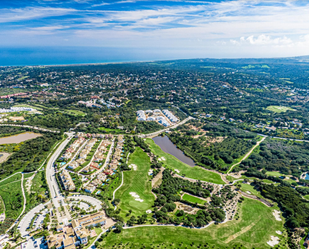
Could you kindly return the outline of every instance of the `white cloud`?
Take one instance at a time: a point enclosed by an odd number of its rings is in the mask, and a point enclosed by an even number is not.
[[[294,45],[294,43],[291,39],[286,37],[287,36],[272,38],[274,37],[272,37],[268,35],[263,34],[256,36],[252,35],[248,37],[240,37],[240,39],[238,40],[231,39],[230,41],[233,45],[237,45],[248,44],[260,46],[261,45],[266,45],[285,46],[290,46]]]
[[[40,7],[28,7],[30,8],[16,9],[1,9],[0,22],[0,23],[19,22],[17,21],[29,20],[46,17],[56,16],[60,16],[65,15],[69,13],[75,12],[77,10],[70,8],[60,8]]]

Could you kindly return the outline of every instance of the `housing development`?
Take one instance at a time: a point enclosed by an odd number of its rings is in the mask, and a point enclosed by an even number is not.
[[[223,60],[206,59],[88,65],[5,67],[0,67],[0,235],[0,248],[18,248],[25,249],[40,248],[59,249],[88,248],[301,248],[309,248],[309,113],[307,80],[309,76],[309,65],[305,56],[296,58]]]

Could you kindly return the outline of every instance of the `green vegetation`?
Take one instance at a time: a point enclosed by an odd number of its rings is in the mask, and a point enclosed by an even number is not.
[[[22,171],[29,172],[33,171],[39,168],[39,167],[45,159],[56,142],[61,139],[61,135],[49,133],[43,135],[45,136],[38,137],[35,139],[29,140],[14,146],[12,150],[17,151],[11,155],[8,160],[0,165],[0,178],[2,179],[9,175],[13,174],[13,173]]]
[[[151,178],[148,174],[150,167],[150,160],[148,156],[141,148],[137,147],[134,153],[130,155],[128,165],[134,164],[137,166],[137,170],[124,171],[124,180],[123,185],[116,193],[116,199],[120,199],[119,207],[121,210],[120,215],[125,216],[130,209],[132,210],[132,215],[136,216],[146,214],[146,211],[151,208],[154,202],[154,196],[151,192],[151,182],[149,181]],[[136,193],[142,201],[134,200],[138,198],[132,196],[131,193]]]
[[[26,206],[26,210],[29,210],[35,206],[48,200],[49,195],[48,191],[49,191],[45,177],[45,172],[43,171],[39,171],[34,177],[32,181],[32,184],[30,188],[30,193],[27,191],[25,191],[27,202]]]
[[[125,131],[118,129],[113,129],[104,127],[100,127],[99,130],[107,133],[117,134],[121,134],[125,133]]]
[[[164,157],[165,159],[166,160],[162,161],[164,163],[164,167],[168,167],[174,170],[176,169],[180,171],[179,175],[184,175],[189,178],[205,181],[218,184],[225,184],[220,175],[216,173],[209,171],[206,170],[198,166],[192,167],[182,162],[175,157],[170,154],[166,153],[163,151],[161,149],[158,145],[156,145],[152,139],[146,139],[146,143],[150,146],[151,151],[160,158],[160,157]]]
[[[73,109],[69,110],[63,110],[62,112],[70,115],[77,116],[81,116],[83,117],[87,115],[87,114],[81,111],[77,110],[72,110]]]
[[[295,111],[295,110],[289,107],[281,106],[268,106],[266,109],[270,111],[278,113],[285,112],[289,110],[291,111]]]
[[[11,182],[10,184],[4,185],[0,187],[0,196],[1,196],[3,200],[5,205],[5,209],[6,219],[8,219],[9,223],[10,223],[15,219],[18,217],[22,210],[24,201],[23,198],[21,187],[21,183],[22,182],[19,181],[15,182]],[[9,225],[5,222],[0,225],[0,231],[2,232],[3,227],[5,227]]]
[[[5,207],[2,197],[0,197],[0,214],[4,213],[5,211]]]
[[[185,194],[182,196],[182,199],[188,201],[192,203],[197,203],[203,205],[204,205],[206,201],[191,195]]]
[[[32,105],[24,104],[17,104],[13,106],[16,107],[26,107],[35,109],[39,111],[42,110],[42,107]]]
[[[147,248],[214,248],[218,249],[227,248],[234,248],[242,246],[245,248],[257,248],[261,249],[270,247],[266,244],[270,239],[271,235],[280,237],[282,239],[281,243],[285,249],[285,237],[276,234],[276,230],[283,231],[283,222],[276,221],[272,213],[273,209],[267,207],[261,203],[251,199],[245,199],[241,205],[239,215],[241,217],[237,220],[233,220],[223,224],[213,225],[204,229],[191,229],[180,227],[166,227],[162,226],[156,227],[145,227],[126,229],[119,233],[110,232],[108,236],[102,240],[104,248],[141,248],[144,246]]]

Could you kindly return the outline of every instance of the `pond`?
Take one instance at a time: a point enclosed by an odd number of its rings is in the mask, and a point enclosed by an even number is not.
[[[6,137],[4,137],[0,138],[0,145],[4,144],[8,144],[19,143],[27,140],[36,138],[43,135],[36,133],[30,132],[26,132],[17,135]]]
[[[158,137],[154,137],[153,140],[163,151],[170,154],[174,156],[184,163],[188,164],[190,166],[194,167],[195,165],[194,161],[189,157],[188,157],[179,149],[178,149],[176,145],[172,143],[172,141],[166,136],[162,137],[160,136],[156,136]]]

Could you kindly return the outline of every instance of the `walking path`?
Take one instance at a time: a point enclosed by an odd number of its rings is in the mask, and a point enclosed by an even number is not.
[[[19,219],[23,214],[25,210],[26,206],[26,198],[24,189],[23,184],[24,176],[22,173],[21,183],[21,187],[23,195],[24,202],[23,203],[23,209],[22,211],[16,220],[6,232],[7,233],[18,223]]]
[[[227,176],[230,172],[230,170],[231,172],[233,168],[238,165],[244,160],[248,158],[255,148],[260,145],[260,143],[264,141],[266,138],[267,137],[263,137],[260,141],[257,142],[255,146],[253,146],[251,150],[241,159],[241,161],[231,166],[227,173]]]
[[[116,189],[115,190],[113,193],[113,197],[112,202],[115,198],[116,191],[122,187],[124,179],[123,170],[122,172],[122,181],[119,187]],[[115,206],[114,210],[118,209],[117,208],[117,206]]]
[[[0,124],[0,126],[6,126],[21,127],[28,128],[42,131],[56,133],[60,133],[60,131],[58,130],[52,130],[39,127],[35,126],[24,125],[10,124]]]
[[[173,129],[179,126],[180,125],[181,125],[192,119],[196,119],[190,116],[189,117],[178,123],[167,128],[163,129],[159,131],[148,134],[142,134],[137,136],[143,138],[149,137],[153,137],[158,135],[163,132],[168,131],[171,129]]]

